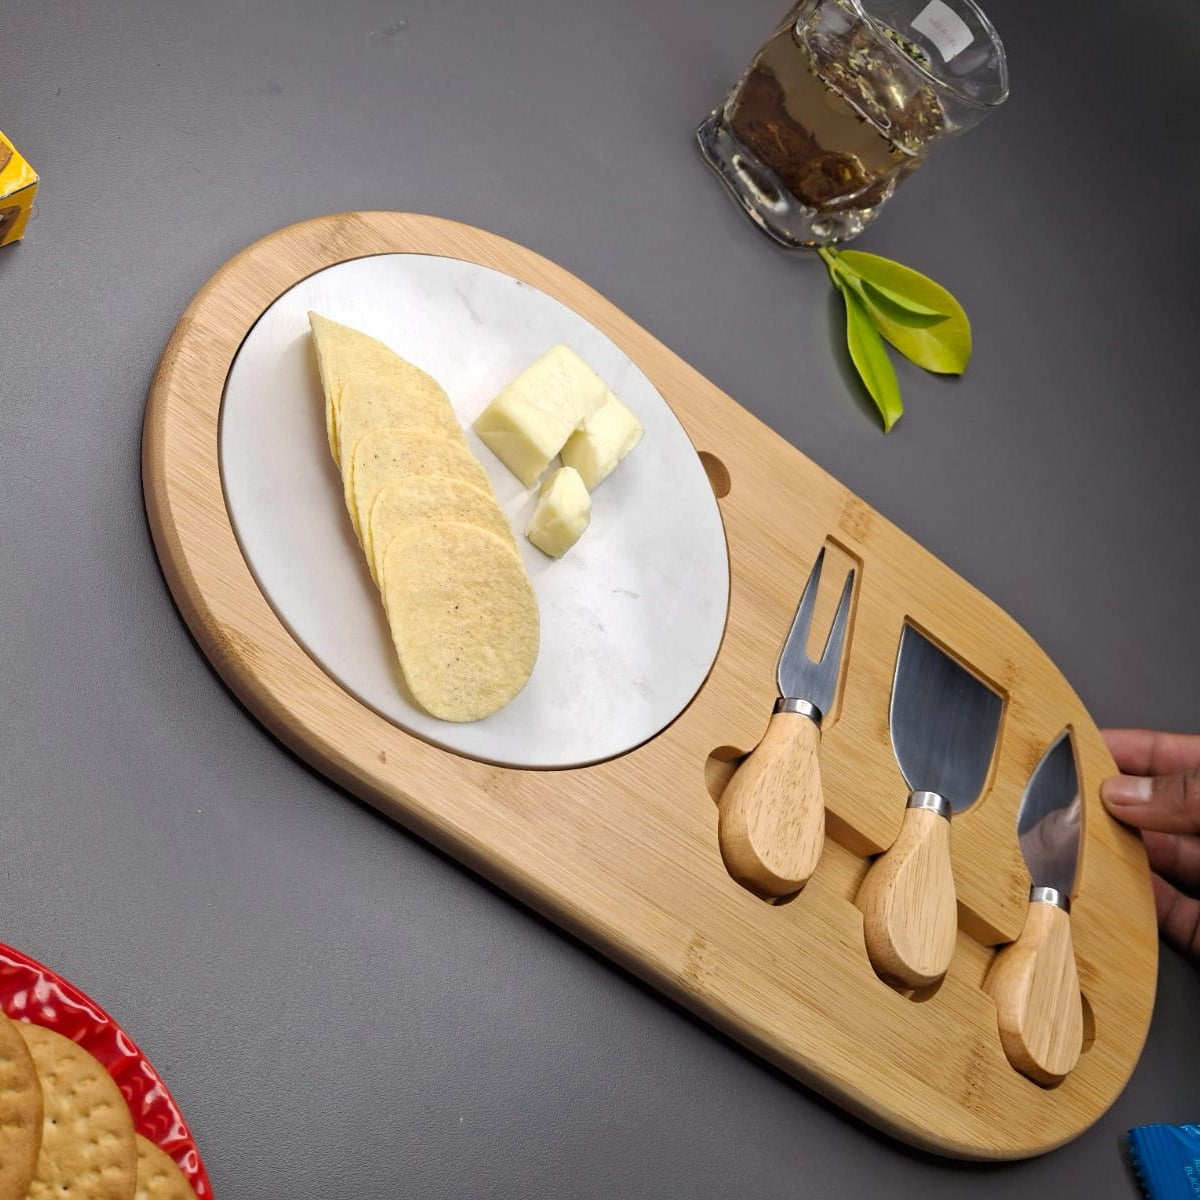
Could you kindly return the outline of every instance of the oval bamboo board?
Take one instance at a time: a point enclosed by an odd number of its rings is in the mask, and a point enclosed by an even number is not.
[[[191,302],[167,345],[150,391],[143,437],[143,486],[154,542],[175,602],[207,657],[244,704],[271,732],[325,775],[478,871],[805,1084],[896,1137],[944,1155],[982,1159],[1020,1158],[1045,1152],[1078,1135],[1111,1106],[1135,1066],[1149,1026],[1157,973],[1157,929],[1141,840],[1108,818],[1098,800],[1099,782],[1115,768],[1091,718],[1045,653],[1002,611],[574,276],[526,249],[483,231],[429,216],[353,212],[307,221],[261,239],[220,269]],[[542,290],[586,318],[635,361],[670,405],[705,462],[726,526],[731,582],[727,629],[713,669],[693,703],[661,734],[620,758],[571,771],[528,771],[467,759],[420,741],[351,697],[317,666],[279,621],[242,559],[222,496],[217,428],[225,380],[243,339],[263,311],[290,286],[324,267],[379,252],[442,255],[495,268]],[[944,981],[922,993],[905,994],[877,979],[866,957],[856,894],[872,857],[890,845],[899,828],[907,791],[891,753],[887,714],[898,640],[906,620],[947,647],[1005,699],[998,745],[981,799],[953,820],[952,861],[958,892],[959,930],[955,955]],[[739,759],[761,740],[775,699],[775,663],[811,565],[822,544],[829,548],[826,579],[859,571],[840,694],[825,722],[821,750],[827,809],[825,852],[808,887],[788,903],[767,904],[732,881],[718,851],[716,799]],[[1075,732],[1085,829],[1070,920],[1085,1014],[1085,1048],[1075,1069],[1055,1089],[1042,1088],[1012,1069],[1003,1052],[984,978],[998,948],[1020,934],[1030,881],[1015,838],[1015,813],[1026,781],[1045,749],[1067,725]]]

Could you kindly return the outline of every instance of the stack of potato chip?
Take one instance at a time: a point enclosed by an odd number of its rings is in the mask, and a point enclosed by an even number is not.
[[[45,1027],[10,1020],[0,1012],[0,1196],[5,1200],[57,1200],[66,1194],[74,1200],[195,1200],[195,1194],[180,1168],[159,1147],[135,1132],[130,1111],[117,1085],[99,1061],[74,1042]]]
[[[346,508],[384,606],[400,666],[413,699],[431,715],[447,721],[474,721],[497,711],[519,692],[531,675],[538,652],[540,629],[537,603],[509,525],[439,383],[377,340],[313,312],[309,317],[325,399],[326,429],[331,453],[340,470]]]

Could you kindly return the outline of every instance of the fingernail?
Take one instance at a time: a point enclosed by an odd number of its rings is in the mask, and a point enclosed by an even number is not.
[[[1152,779],[1147,776],[1118,775],[1103,780],[1100,787],[1100,795],[1103,803],[1120,805],[1143,804],[1150,799],[1152,791]]]

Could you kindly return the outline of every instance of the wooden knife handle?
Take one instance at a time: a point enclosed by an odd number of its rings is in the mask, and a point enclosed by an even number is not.
[[[1032,901],[1020,936],[997,954],[984,985],[995,1001],[1002,1045],[1012,1067],[1041,1085],[1053,1085],[1067,1076],[1077,1063],[1083,1040],[1083,1012],[1068,913],[1055,904]]]
[[[950,820],[930,809],[910,807],[906,808],[901,829],[891,848],[876,859],[868,871],[858,894],[858,906],[862,912],[867,953],[875,970],[882,978],[901,987],[920,988],[937,982],[945,974],[953,954],[957,936],[957,906],[950,856]]]
[[[738,767],[720,797],[718,831],[720,848],[729,874],[745,887],[764,897],[780,897],[800,891],[815,870],[824,843],[825,811],[818,759],[820,727],[807,716],[786,711],[773,713],[762,741]]]

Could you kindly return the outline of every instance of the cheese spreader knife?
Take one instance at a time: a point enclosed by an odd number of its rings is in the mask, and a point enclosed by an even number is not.
[[[904,987],[919,988],[938,982],[948,968],[957,938],[957,903],[950,856],[950,815],[972,805],[981,791],[995,747],[1003,703],[1000,696],[906,622],[902,632],[892,690],[889,721],[893,751],[910,793],[900,830],[892,846],[871,864],[858,895],[868,956],[880,977]]]
[[[1070,895],[1074,885],[1081,834],[1081,802],[1072,737],[1069,728],[1049,747],[1028,782],[1018,813],[1017,834],[1032,882],[1026,920],[1018,938],[998,952],[984,984],[996,1003],[1000,1035],[1005,1054],[1015,1069],[1042,1085],[1060,1082],[1076,1065],[1083,1041],[1082,1003],[1069,923]]]
[[[777,666],[778,698],[763,739],[736,770],[719,799],[718,839],[727,869],[733,878],[762,897],[777,898],[800,891],[815,870],[824,842],[825,812],[818,757],[821,721],[832,704],[840,671],[855,575],[853,568],[847,573],[837,610],[819,660],[809,658],[806,647],[817,597],[825,551],[823,546],[811,571]]]

